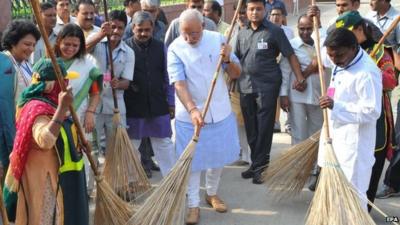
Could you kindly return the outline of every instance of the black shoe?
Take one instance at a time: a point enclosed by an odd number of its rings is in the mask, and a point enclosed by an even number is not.
[[[152,160],[151,161],[151,170],[156,171],[160,171],[160,167]]]
[[[312,192],[315,192],[317,183],[317,178],[318,177],[314,176],[310,179],[312,179],[309,186],[308,185],[308,189]]]
[[[254,176],[254,170],[250,167],[249,169],[241,173],[242,178],[247,179],[253,178]]]
[[[259,172],[255,172],[253,178],[252,182],[255,184],[260,184],[264,183],[264,180],[262,174],[263,174],[262,172],[264,171],[257,171]]]
[[[147,178],[150,178],[148,179],[152,178],[152,171],[148,169],[145,169],[145,171]]]

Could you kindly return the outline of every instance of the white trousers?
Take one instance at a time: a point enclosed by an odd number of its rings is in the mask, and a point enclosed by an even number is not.
[[[160,167],[161,172],[163,177],[167,175],[175,163],[176,161],[176,155],[174,149],[174,145],[171,139],[172,138],[160,138],[150,137],[151,144],[154,152],[154,156]],[[141,143],[141,139],[131,139],[132,143],[136,149],[139,149]]]
[[[291,129],[292,145],[298,144],[308,138],[322,127],[323,120],[323,116],[322,111],[319,105],[315,105],[300,103],[290,102],[290,119]]]
[[[190,208],[199,207],[200,201],[200,188],[201,172],[192,172],[189,179],[188,192],[187,191],[188,199],[188,207]],[[205,174],[206,188],[207,195],[212,196],[217,194],[217,192],[223,168],[219,168],[217,169],[208,169]]]

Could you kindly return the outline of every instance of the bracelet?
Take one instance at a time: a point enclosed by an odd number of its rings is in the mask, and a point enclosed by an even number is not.
[[[86,113],[90,113],[95,114],[95,111],[90,110],[86,110]]]
[[[197,110],[197,107],[195,106],[188,111],[190,115],[196,108]]]
[[[51,121],[61,126],[62,126],[63,121],[58,120],[54,119],[51,119]]]

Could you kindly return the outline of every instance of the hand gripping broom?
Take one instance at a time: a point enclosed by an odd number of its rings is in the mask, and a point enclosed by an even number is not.
[[[131,216],[133,214],[133,210],[132,206],[120,199],[114,192],[110,186],[103,178],[100,174],[98,170],[97,166],[92,157],[90,153],[92,149],[90,145],[86,140],[81,126],[77,115],[75,111],[71,105],[69,108],[74,122],[77,128],[78,133],[80,141],[85,148],[85,152],[87,156],[90,163],[92,169],[96,177],[97,185],[97,201],[96,208],[100,208],[103,213],[105,219],[109,221],[108,225],[118,225],[125,224]],[[42,35],[48,53],[52,62],[56,75],[58,81],[61,87],[62,91],[66,91],[66,87],[63,79],[61,75],[61,71],[59,66],[56,61],[56,56],[55,58],[54,52],[50,51],[51,47],[46,30],[44,28],[43,22],[40,13],[39,2],[36,0],[30,0],[35,18],[38,24],[39,29]]]
[[[108,141],[107,145],[105,165],[103,174],[107,182],[111,185],[113,189],[123,200],[128,201],[133,199],[131,198],[141,194],[147,191],[152,187],[146,175],[139,158],[139,152],[133,146],[128,135],[125,127],[121,123],[120,114],[118,108],[118,102],[116,94],[116,90],[112,88],[113,101],[114,105],[114,114],[113,118],[114,128],[112,137]],[[111,78],[114,79],[114,66],[109,34],[107,35],[108,43],[108,61],[111,62],[110,65]],[[105,20],[109,21],[107,5],[106,0],[103,0]],[[98,225],[101,220],[98,220]]]
[[[330,137],[328,123],[328,113],[326,107],[323,111],[324,122],[322,130],[323,145],[322,147],[325,154],[324,159],[325,161],[320,173],[319,182],[314,196],[310,206],[306,220],[306,225],[363,225],[371,225],[375,224],[365,208],[363,208],[359,194],[354,188],[352,184],[348,181],[340,167],[334,151]],[[320,51],[320,45],[319,26],[318,22],[314,17],[314,29],[316,33],[316,48],[319,72],[321,88],[321,94],[325,95],[326,90],[324,73]],[[312,4],[315,5],[315,0],[312,0]]]
[[[132,225],[180,225],[184,223],[185,199],[192,163],[192,159],[199,136],[201,128],[196,126],[192,139],[185,149],[175,165],[167,176],[163,179],[161,183],[153,192],[144,203],[136,212],[127,224]],[[219,73],[222,63],[222,56],[219,57],[216,71],[214,75],[205,105],[202,114],[203,119],[207,112]],[[240,9],[243,0],[239,0],[238,5],[231,23],[230,29],[227,38],[227,44],[229,41]]]

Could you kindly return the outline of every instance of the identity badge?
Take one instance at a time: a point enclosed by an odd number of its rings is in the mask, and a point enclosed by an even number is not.
[[[264,41],[262,38],[261,41],[260,40],[257,44],[257,49],[259,50],[268,49],[268,42],[264,42]]]
[[[333,87],[329,87],[327,90],[327,96],[330,96],[328,97],[333,98],[335,93],[335,88]]]
[[[104,73],[103,76],[103,84],[104,88],[106,88],[110,87],[111,78],[111,74],[110,71],[108,71]]]

